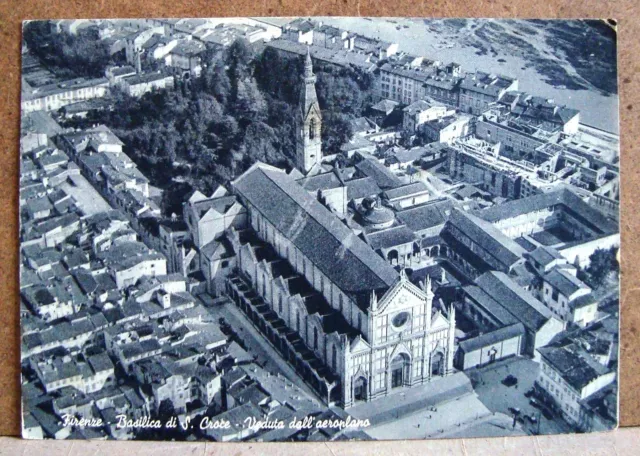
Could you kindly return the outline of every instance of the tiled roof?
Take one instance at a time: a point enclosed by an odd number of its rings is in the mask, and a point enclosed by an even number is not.
[[[375,250],[385,248],[389,248],[405,244],[410,243],[416,240],[416,236],[410,229],[403,225],[402,225],[371,233],[366,235],[366,242]]]
[[[579,392],[590,383],[599,377],[608,373],[609,369],[601,365],[586,354],[582,356],[574,351],[569,347],[556,347],[553,346],[540,348],[539,351],[545,361],[557,371],[567,383]]]
[[[432,201],[422,205],[409,208],[396,213],[396,217],[414,231],[419,231],[440,225],[444,225],[454,207],[453,203],[449,199]]]
[[[354,179],[346,182],[347,188],[347,199],[350,201],[356,199],[361,199],[370,196],[378,195],[381,191],[380,187],[378,186],[373,178],[369,177]]]
[[[460,342],[459,346],[462,351],[469,353],[478,349],[503,341],[505,341],[518,336],[523,336],[525,333],[524,327],[521,323],[518,323],[503,327],[485,334]]]
[[[255,166],[233,182],[235,191],[299,249],[303,255],[313,262],[325,276],[344,292],[357,300],[364,293],[368,295],[372,290],[390,287],[397,279],[397,272],[349,229],[333,214],[294,181],[290,176],[279,170],[259,164]]]
[[[495,271],[491,271],[484,274],[476,279],[476,284],[516,318],[523,323],[526,328],[535,331],[539,330],[549,319],[554,318],[550,310],[528,292],[519,286],[503,273]]]
[[[556,289],[563,295],[567,297],[571,296],[572,294],[581,289],[588,289],[587,285],[565,270],[556,268],[544,276],[544,280]]]
[[[467,237],[489,254],[506,268],[510,267],[522,257],[525,251],[520,245],[516,243],[490,224],[468,213],[456,209],[452,211],[449,222]]]
[[[393,188],[401,186],[402,184],[401,180],[382,164],[376,160],[366,158],[355,165],[356,169],[363,174],[374,179],[379,187],[383,189]]]
[[[408,184],[392,189],[387,190],[383,193],[385,197],[390,200],[399,199],[418,194],[428,192],[428,188],[424,182],[420,181]]]
[[[482,210],[474,212],[476,215],[484,220],[494,223],[503,220],[513,218],[557,205],[562,205],[564,210],[570,213],[598,233],[609,234],[617,232],[618,228],[617,224],[608,219],[603,213],[592,207],[569,189],[565,188],[561,188],[550,192],[537,194],[529,197],[511,201]]]
[[[537,263],[543,266],[545,266],[555,260],[559,260],[564,258],[557,250],[546,246],[539,246],[534,250],[529,253],[529,256]]]

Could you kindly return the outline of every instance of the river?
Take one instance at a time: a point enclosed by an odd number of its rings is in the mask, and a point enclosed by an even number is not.
[[[578,90],[571,90],[561,87],[557,87],[545,81],[542,75],[525,58],[515,55],[499,44],[489,43],[500,53],[496,57],[490,53],[478,56],[476,48],[456,40],[450,35],[446,36],[447,42],[443,44],[443,35],[434,31],[422,20],[396,18],[392,19],[344,18],[328,18],[317,18],[324,23],[370,37],[398,43],[400,51],[447,63],[453,61],[461,64],[466,71],[479,70],[490,73],[497,73],[519,78],[519,89],[531,94],[553,99],[556,103],[580,110],[581,114],[581,122],[611,132],[618,134],[619,130],[618,119],[618,95],[605,95],[596,89]],[[537,47],[547,46],[540,40],[530,40]],[[566,64],[565,68],[571,74],[576,72]],[[499,58],[506,62],[498,62]]]

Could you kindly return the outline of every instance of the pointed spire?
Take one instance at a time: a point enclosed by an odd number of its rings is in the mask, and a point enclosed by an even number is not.
[[[372,311],[377,311],[378,305],[378,301],[377,296],[375,290],[372,290],[372,292],[370,300],[370,307]]]
[[[305,77],[310,77],[314,75],[313,72],[313,66],[311,57],[310,52],[310,46],[307,46],[307,52],[305,62]]]
[[[428,294],[430,294],[432,293],[431,282],[431,278],[429,274],[428,275],[427,273],[424,287],[424,291]]]

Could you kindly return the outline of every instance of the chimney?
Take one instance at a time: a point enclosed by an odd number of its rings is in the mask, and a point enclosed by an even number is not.
[[[137,50],[139,51],[136,51],[135,64],[135,69],[137,74],[138,74],[142,73],[141,66],[141,50]]]
[[[166,309],[170,308],[171,304],[171,302],[170,293],[167,292],[163,290],[159,290],[161,291],[158,291],[158,300],[164,309]]]

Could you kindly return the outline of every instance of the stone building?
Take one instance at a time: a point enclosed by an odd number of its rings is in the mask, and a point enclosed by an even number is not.
[[[434,309],[430,280],[418,287],[409,281],[403,271],[399,273],[350,230],[339,218],[320,203],[284,171],[258,163],[233,182],[234,191],[247,209],[250,229],[232,232],[231,238],[237,256],[238,274],[227,281],[227,292],[310,384],[331,402],[348,407],[359,401],[368,401],[388,394],[396,389],[420,384],[434,377],[452,372],[455,319],[454,310]]]

